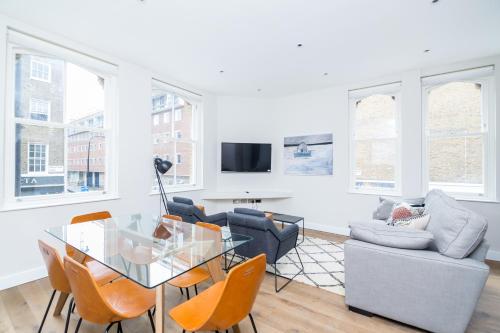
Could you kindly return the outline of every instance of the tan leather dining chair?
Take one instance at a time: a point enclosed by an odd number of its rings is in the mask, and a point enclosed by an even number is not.
[[[210,279],[211,275],[209,271],[203,267],[199,266],[198,266],[167,282],[172,286],[180,288],[182,294],[182,289],[186,290],[187,299],[190,300],[189,288],[194,286],[195,294],[198,295],[198,290],[197,285],[200,283]],[[202,227],[221,233],[221,227],[214,224],[201,222],[197,222],[196,225]]]
[[[92,274],[97,281],[101,281],[105,280],[110,281],[119,278],[120,274],[117,273],[107,267],[85,255],[83,262],[90,270]],[[96,212],[75,216],[71,219],[71,224],[75,224],[80,223],[93,221],[104,220],[112,218],[111,214],[107,211],[103,211],[99,212]],[[77,252],[71,245],[66,245],[66,254],[76,260]]]
[[[123,332],[121,321],[123,320],[136,318],[148,313],[153,332],[154,332],[154,323],[151,310],[155,305],[155,289],[147,289],[127,279],[122,279],[100,287],[93,278],[88,268],[69,257],[64,257],[64,265],[67,277],[72,290],[77,310],[81,317],[76,328],[75,333],[79,331],[82,321],[85,320],[97,324],[108,325],[105,332],[108,332],[113,325],[118,324],[118,332]]]
[[[38,332],[41,332],[46,319],[47,315],[57,291],[58,291],[62,294],[71,294],[71,290],[69,282],[66,276],[62,260],[57,250],[41,240],[38,240],[39,248],[45,263],[48,274],[48,276],[53,292],[39,328]],[[111,281],[105,277],[103,277],[98,274],[94,274],[90,268],[90,270],[92,275],[100,278],[95,280],[98,285],[103,285],[108,283]],[[73,300],[71,300],[68,307],[68,311],[65,328],[65,332],[67,332],[70,317],[73,305]]]
[[[169,313],[170,317],[180,326],[183,328],[183,332],[208,331],[220,331],[227,330],[241,321],[248,315],[251,321],[254,332],[257,333],[256,325],[252,316],[251,311],[265,274],[266,264],[266,258],[265,254],[261,254],[231,269],[225,280],[218,282],[198,295],[172,309]]]

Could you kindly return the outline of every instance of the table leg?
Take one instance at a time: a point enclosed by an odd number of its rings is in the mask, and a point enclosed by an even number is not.
[[[165,284],[161,284],[160,286],[156,287],[156,299],[155,322],[155,329],[156,333],[163,333],[165,330],[165,325],[164,327],[165,322],[164,317],[165,316],[164,312],[165,306],[164,308],[165,302]]]
[[[53,316],[59,316],[66,302],[69,295],[65,293],[61,293],[58,299],[54,312]],[[86,255],[83,253],[75,249],[75,252],[72,258],[76,261],[80,263],[83,263],[85,259]]]
[[[208,262],[207,263],[208,269],[211,275],[212,279],[214,283],[225,280],[225,276],[224,272],[221,267],[221,257],[218,257]],[[239,325],[237,324],[232,327],[234,333],[240,333]]]
[[[69,295],[70,294],[64,293],[60,293],[60,295],[54,311],[54,316],[58,316],[60,315],[62,310]]]

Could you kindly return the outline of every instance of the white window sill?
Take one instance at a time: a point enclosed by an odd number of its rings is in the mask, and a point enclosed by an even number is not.
[[[350,189],[349,191],[348,189],[348,194],[352,194],[369,195],[395,197],[401,197],[401,193],[400,192],[388,191],[365,190]]]
[[[186,192],[195,191],[199,191],[204,190],[204,188],[200,186],[191,186],[187,187],[177,187],[169,188],[165,189],[166,194],[175,193]],[[149,195],[151,196],[158,195],[161,193],[158,191],[151,191]]]
[[[482,197],[473,197],[456,195],[450,194],[455,200],[460,201],[476,202],[491,203],[500,203],[497,199],[494,199]]]
[[[83,195],[72,197],[67,196],[63,197],[55,198],[42,198],[38,200],[31,200],[31,198],[28,198],[23,201],[16,202],[4,204],[0,209],[0,212],[31,209],[59,206],[79,204],[102,201],[115,200],[121,199],[118,194],[98,194],[96,195]]]

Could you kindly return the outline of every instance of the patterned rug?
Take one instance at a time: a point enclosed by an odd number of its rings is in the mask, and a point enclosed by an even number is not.
[[[345,295],[345,289],[344,284],[345,280],[344,273],[344,250],[343,245],[335,242],[306,236],[305,241],[296,248],[304,265],[304,272],[296,277],[294,281],[317,287],[343,296]],[[300,262],[295,251],[293,250],[279,260],[277,266],[278,274],[287,277],[291,277],[300,271]],[[274,272],[273,266],[268,265],[267,272]],[[280,286],[286,282],[283,278],[278,280]]]

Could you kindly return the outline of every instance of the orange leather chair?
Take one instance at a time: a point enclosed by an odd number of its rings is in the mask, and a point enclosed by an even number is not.
[[[211,275],[208,270],[204,268],[199,266],[194,268],[187,272],[167,282],[171,285],[177,287],[181,290],[181,293],[183,293],[183,288],[186,289],[186,293],[188,301],[190,299],[189,288],[194,286],[195,294],[198,295],[197,285],[202,282],[207,280],[211,278]],[[221,233],[221,227],[214,224],[201,222],[197,222],[196,225],[207,228],[214,231]]]
[[[193,332],[198,331],[212,331],[227,330],[234,325],[238,324],[242,320],[248,315],[251,321],[254,332],[257,333],[255,323],[251,314],[251,310],[264,277],[266,266],[266,259],[265,254],[261,254],[231,269],[225,280],[217,283],[190,300],[173,308],[169,313],[170,317],[183,328],[183,332],[189,331]]]
[[[38,331],[39,333],[41,332],[48,313],[56,293],[58,291],[65,294],[71,294],[71,290],[69,282],[66,276],[62,260],[58,252],[55,248],[40,240],[39,239],[38,245],[46,266],[50,283],[53,289],[53,292]],[[65,332],[67,332],[70,317],[73,306],[73,300],[71,300],[68,309],[68,314],[66,320]],[[110,282],[110,280],[105,279],[97,280],[97,284],[102,285]]]
[[[182,217],[175,215],[174,215],[167,214],[163,215],[163,218],[169,219],[173,220],[182,221]]]
[[[103,280],[111,281],[120,277],[120,275],[107,267],[96,261],[85,255],[83,262],[90,270],[96,281],[105,281]],[[97,212],[81,215],[76,216],[71,219],[71,224],[74,224],[92,221],[103,220],[107,219],[112,218],[111,214],[107,211],[100,211],[102,212]],[[75,259],[77,251],[70,245],[66,245],[66,251],[67,255]]]
[[[155,304],[155,289],[146,289],[127,279],[122,279],[106,285],[99,287],[93,278],[88,268],[80,264],[69,257],[64,257],[64,266],[74,298],[77,310],[81,317],[76,328],[75,333],[79,331],[83,319],[98,324],[107,324],[106,333],[113,325],[118,324],[118,332],[122,332],[121,320],[137,318],[147,312],[154,333],[154,323],[151,311]]]

